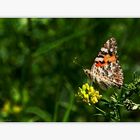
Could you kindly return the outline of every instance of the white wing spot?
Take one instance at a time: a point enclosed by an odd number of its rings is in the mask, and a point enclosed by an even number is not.
[[[108,53],[108,49],[104,48],[101,48],[101,51],[104,52]]]
[[[108,39],[106,43],[109,44],[109,40]]]
[[[112,49],[111,47],[110,52],[113,52],[113,48]]]
[[[98,57],[94,60],[97,61],[101,61],[102,63],[103,59],[104,58]]]

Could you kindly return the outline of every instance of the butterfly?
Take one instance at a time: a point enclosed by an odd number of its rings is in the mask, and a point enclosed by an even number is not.
[[[96,57],[94,62],[90,70],[88,69],[84,69],[85,74],[95,83],[97,83],[102,89],[106,89],[111,87],[114,86],[120,88],[122,87],[124,78],[123,75],[122,69],[119,63],[117,52],[117,43],[115,38],[113,37],[106,41],[106,42],[99,52],[98,56]]]

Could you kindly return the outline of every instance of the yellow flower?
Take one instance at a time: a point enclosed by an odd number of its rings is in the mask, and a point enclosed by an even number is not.
[[[11,112],[10,111],[10,109],[11,105],[9,101],[6,101],[2,109],[2,112],[7,113]]]
[[[91,100],[94,104],[98,102],[97,96],[96,98],[94,95],[91,99]]]
[[[91,92],[91,93],[95,91],[93,87],[91,86],[90,85],[89,92]]]
[[[11,103],[8,99],[7,102],[6,100],[2,108],[1,112],[2,116],[6,117],[10,114],[11,110]]]
[[[14,105],[12,109],[13,113],[17,114],[21,112],[22,111],[22,107],[17,105]]]
[[[79,87],[78,96],[82,101],[90,105],[93,104],[97,103],[98,101],[98,100],[103,96],[99,94],[99,91],[96,91],[93,86],[89,86],[89,85],[90,84],[86,83],[82,85],[82,88]]]

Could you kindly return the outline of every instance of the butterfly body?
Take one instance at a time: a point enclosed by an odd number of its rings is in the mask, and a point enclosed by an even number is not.
[[[119,88],[123,85],[123,74],[120,64],[119,66],[119,62],[117,54],[117,44],[115,38],[114,39],[113,37],[108,40],[107,41],[101,49],[98,55],[95,59],[95,61],[91,68],[91,70],[87,69],[84,69],[84,71],[86,74],[93,82],[98,83],[101,88],[104,89],[108,88],[112,86],[115,86]]]

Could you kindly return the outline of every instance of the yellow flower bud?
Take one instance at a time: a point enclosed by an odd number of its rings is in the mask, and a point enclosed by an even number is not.
[[[84,96],[86,93],[86,91],[81,91],[81,92]]]
[[[86,90],[86,86],[85,83],[82,87],[82,90]]]
[[[91,101],[94,103],[97,103],[98,101],[96,97],[92,97]]]
[[[89,92],[94,92],[94,89],[91,85],[89,88]]]
[[[87,90],[89,90],[89,84],[87,82],[85,85]]]

